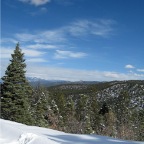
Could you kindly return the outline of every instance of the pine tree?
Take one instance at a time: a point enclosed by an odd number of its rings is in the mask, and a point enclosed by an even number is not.
[[[75,108],[73,99],[70,97],[67,98],[66,107],[66,117],[69,118],[70,116],[74,117],[75,112]]]
[[[31,99],[31,108],[32,114],[34,121],[34,125],[43,127],[47,127],[48,126],[48,122],[45,117],[46,117],[48,110],[48,96],[49,96],[45,88],[38,83],[39,84],[35,87],[34,92]]]
[[[88,101],[88,96],[83,94],[78,95],[80,96],[78,100],[77,99],[76,108],[76,117],[78,121],[84,121],[85,117],[89,112]]]
[[[30,97],[32,93],[32,89],[26,79],[25,73],[27,72],[25,70],[26,66],[24,56],[24,54],[21,50],[18,43],[14,51],[14,54],[11,54],[12,58],[10,61],[10,63],[5,73],[5,76],[2,77],[3,82],[1,92],[2,93],[1,100],[1,117],[4,119],[10,120],[22,123],[31,124],[32,124],[32,118],[30,113],[30,109],[29,98]]]
[[[39,98],[36,103],[34,107],[35,111],[34,115],[35,121],[36,126],[47,127],[48,126],[48,122],[45,118],[46,114],[48,110],[48,104],[46,96],[43,89],[39,89],[38,92]]]
[[[56,95],[55,101],[59,109],[60,114],[63,118],[64,121],[66,118],[65,112],[66,106],[66,101],[65,97],[63,93],[58,93],[60,94]]]
[[[101,122],[100,119],[101,121],[100,116],[102,115],[99,115],[99,108],[100,110],[99,105],[97,99],[98,98],[94,95],[92,95],[90,107],[90,116],[91,124],[92,128],[96,134],[100,134],[100,124]]]
[[[75,107],[74,102],[72,98],[73,97],[68,97],[67,99],[65,113],[65,126],[66,132],[71,133],[77,133],[78,129],[78,122],[74,116],[75,116]]]
[[[116,117],[113,111],[111,110],[108,112],[110,113],[106,113],[105,118],[105,127],[106,125],[105,131],[105,135],[109,136],[117,138],[116,137],[117,132],[116,129]]]
[[[93,131],[91,126],[90,117],[88,113],[85,117],[85,121],[84,124],[85,126],[84,131],[85,129],[84,133],[87,134],[91,134],[95,131]]]
[[[130,113],[132,113],[130,107],[130,96],[128,92],[126,91],[122,91],[119,95],[117,99],[116,107],[115,111],[116,110],[117,121],[118,129],[118,137],[125,139],[131,139],[129,138],[133,135],[132,132],[133,134],[132,130],[132,126],[133,124],[131,122],[131,118],[132,114]]]

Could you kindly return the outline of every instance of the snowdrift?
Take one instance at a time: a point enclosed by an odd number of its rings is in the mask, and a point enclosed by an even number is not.
[[[70,134],[54,130],[50,129],[32,126],[29,126],[22,124],[6,120],[0,119],[0,144],[144,144],[144,142],[130,141],[126,141],[109,137],[102,136],[96,135],[86,135],[74,134]]]

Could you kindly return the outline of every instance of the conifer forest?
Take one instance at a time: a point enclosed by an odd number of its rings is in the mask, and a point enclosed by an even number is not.
[[[19,122],[25,124],[49,128],[62,131],[69,133],[82,134],[95,134],[109,136],[116,138],[119,138],[127,140],[133,140],[144,141],[144,80],[113,81],[106,82],[88,83],[82,83],[75,82],[67,84],[64,84],[53,86],[42,85],[40,82],[35,82],[35,85],[31,85],[26,76],[26,64],[28,64],[25,59],[24,54],[20,48],[19,42],[15,48],[10,60],[9,64],[2,79],[1,88],[1,118],[4,119]]]

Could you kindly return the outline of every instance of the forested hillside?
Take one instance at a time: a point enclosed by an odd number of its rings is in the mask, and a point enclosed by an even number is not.
[[[34,109],[36,114],[37,119],[35,118],[37,125],[43,126],[47,125],[52,128],[65,131],[65,132],[76,133],[83,133],[81,134],[90,133],[94,133],[102,135],[106,135],[110,136],[124,139],[139,140],[144,140],[143,129],[144,131],[144,122],[143,124],[144,116],[144,81],[115,81],[111,82],[105,82],[94,84],[69,84],[57,86],[50,87],[46,88],[46,87],[37,86],[34,91],[33,100]],[[45,117],[42,117],[42,112]],[[37,116],[41,114],[41,117]]]

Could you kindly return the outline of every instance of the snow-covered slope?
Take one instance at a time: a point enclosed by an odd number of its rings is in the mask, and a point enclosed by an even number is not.
[[[54,130],[50,129],[32,126],[29,126],[14,122],[1,119],[0,120],[0,144],[144,144],[144,142],[128,141],[121,140],[103,136],[93,135],[86,135],[70,134]]]

